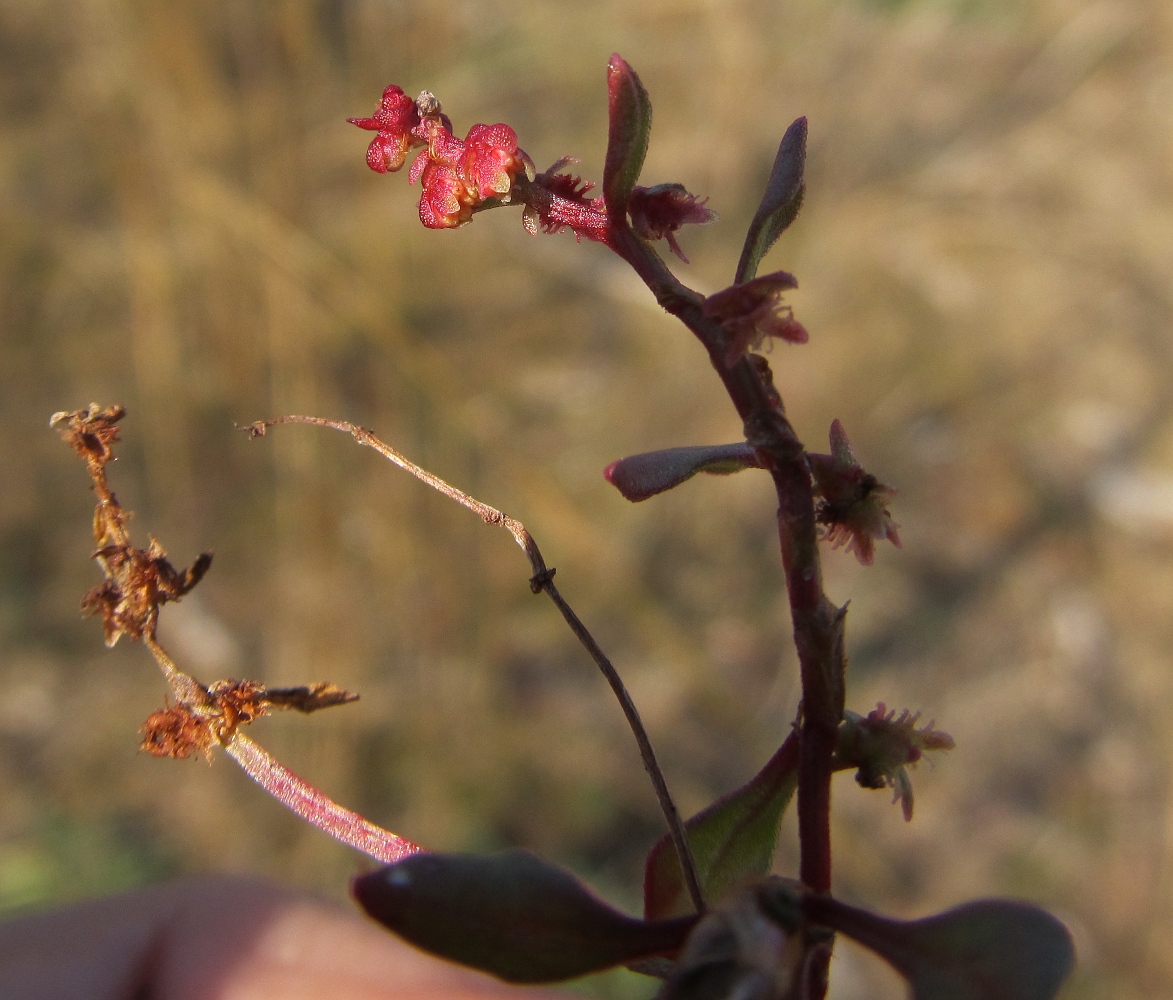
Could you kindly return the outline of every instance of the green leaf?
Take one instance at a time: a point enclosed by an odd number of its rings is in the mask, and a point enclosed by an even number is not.
[[[626,220],[626,204],[641,172],[649,143],[652,114],[650,99],[637,74],[618,53],[611,55],[608,67],[609,119],[608,145],[605,158],[603,180],[603,196],[611,219]]]
[[[745,441],[727,445],[680,447],[639,454],[618,460],[604,469],[604,475],[629,501],[638,502],[674,487],[700,472],[724,475],[733,473],[749,467],[759,467],[755,452]]]
[[[768,874],[773,859],[781,817],[796,789],[799,748],[798,738],[792,733],[761,771],[745,785],[719,799],[685,823],[703,892],[710,904],[718,903],[730,890]],[[674,846],[667,835],[654,844],[645,866],[645,917],[651,921],[688,914],[692,909]]]
[[[740,284],[755,278],[761,260],[781,234],[793,221],[800,209],[805,188],[804,176],[807,130],[807,119],[801,116],[787,130],[780,144],[766,188],[756,213],[749,227],[733,283]]]
[[[851,937],[880,954],[910,981],[913,1000],[1051,1000],[1074,967],[1075,954],[1070,935],[1061,922],[1038,907],[1018,901],[990,899],[973,901],[932,917],[903,923],[846,905],[828,897],[808,897],[803,907],[808,918]]]
[[[355,879],[351,891],[369,915],[411,943],[431,953],[515,983],[542,983],[568,979],[666,952],[678,950],[696,919],[647,922],[628,916],[602,902],[568,872],[525,851],[516,850],[489,856],[453,854],[418,854],[376,872]]]

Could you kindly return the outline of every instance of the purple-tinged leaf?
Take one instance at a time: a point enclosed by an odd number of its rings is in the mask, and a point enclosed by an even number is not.
[[[780,144],[765,191],[756,213],[749,227],[734,281],[737,285],[755,278],[761,260],[781,234],[793,221],[800,209],[805,188],[804,176],[807,130],[807,119],[801,116],[787,130]]]
[[[625,220],[627,202],[639,177],[649,144],[652,114],[650,99],[637,74],[617,52],[610,57],[607,74],[609,101],[609,131],[603,178],[603,198],[613,219]]]
[[[1038,907],[1018,901],[992,899],[972,901],[935,916],[906,922],[885,918],[826,897],[810,896],[805,900],[804,911],[808,919],[852,937],[885,958],[910,982],[913,1000],[1051,1000],[1073,968],[1075,957],[1070,935],[1061,922]]]
[[[743,469],[760,467],[753,449],[745,442],[724,445],[681,447],[639,454],[618,460],[604,469],[604,475],[629,501],[638,502],[677,486],[700,472],[722,475],[734,473]]]
[[[540,983],[564,980],[679,949],[696,919],[647,922],[628,916],[602,902],[568,872],[525,851],[515,850],[495,855],[419,854],[353,881],[352,892],[369,915],[411,943],[431,953],[515,983]]]
[[[726,795],[686,822],[686,828],[704,895],[711,902],[718,902],[736,887],[769,874],[782,815],[795,791],[799,758],[799,741],[793,733],[755,777],[742,787]],[[691,905],[671,838],[664,836],[652,847],[645,868],[645,917],[651,921],[689,914]]]

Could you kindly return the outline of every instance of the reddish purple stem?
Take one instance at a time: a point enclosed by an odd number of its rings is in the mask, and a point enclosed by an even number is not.
[[[282,765],[257,744],[242,733],[238,732],[225,745],[225,749],[262,788],[296,814],[337,839],[387,864],[394,863],[423,850],[419,846],[380,827],[334,802],[316,788]]]
[[[773,479],[779,503],[778,523],[781,552],[802,683],[801,757],[797,787],[801,881],[816,893],[829,893],[831,886],[830,796],[837,731],[843,716],[846,663],[843,640],[843,613],[823,593],[813,489],[804,449],[792,426],[772,400],[773,390],[747,356],[727,366],[726,334],[720,325],[702,314],[703,297],[677,280],[649,244],[636,237],[624,218],[613,218],[604,242],[631,265],[656,297],[660,305],[683,322],[703,344],[743,422],[746,438]],[[825,995],[829,950],[821,949],[812,956],[810,998]]]

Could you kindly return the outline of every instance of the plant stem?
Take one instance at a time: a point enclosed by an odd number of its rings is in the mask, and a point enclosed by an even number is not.
[[[844,610],[837,607],[823,594],[812,483],[803,446],[784,413],[768,376],[746,356],[731,365],[726,364],[726,336],[722,327],[702,314],[703,296],[679,282],[647,242],[641,241],[622,220],[613,222],[605,242],[637,272],[664,309],[681,320],[702,343],[743,423],[745,435],[774,481],[779,504],[777,518],[783,567],[802,684],[801,756],[797,791],[801,881],[817,894],[831,891],[830,791],[837,731],[843,715],[846,662],[843,638]],[[820,998],[825,992],[828,951],[815,956],[811,995]]]
[[[236,732],[224,745],[225,751],[236,760],[243,770],[267,792],[296,814],[338,840],[367,854],[386,864],[392,864],[423,850],[415,844],[367,820],[360,815],[336,803],[315,787],[284,766],[242,732]]]
[[[638,712],[617,671],[572,609],[552,583],[552,571],[541,586],[557,607],[570,627],[606,678],[619,702],[637,743],[644,767],[650,778],[665,816],[690,897],[698,913],[705,912],[706,904],[695,861],[683,822],[671,796],[651,743]]]

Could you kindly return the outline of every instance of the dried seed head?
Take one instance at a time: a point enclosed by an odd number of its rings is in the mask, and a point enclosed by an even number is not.
[[[439,115],[443,109],[440,101],[434,94],[427,90],[422,90],[414,103],[420,116]]]

